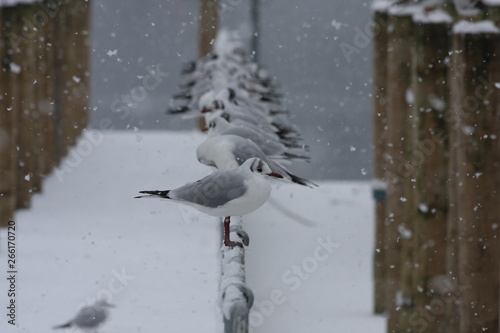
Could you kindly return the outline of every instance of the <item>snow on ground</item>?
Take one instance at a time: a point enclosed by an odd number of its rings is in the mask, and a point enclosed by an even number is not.
[[[202,177],[211,171],[196,161],[194,148],[204,140],[200,133],[113,132],[104,135],[97,131],[89,131],[70,155],[69,159],[45,181],[43,193],[34,197],[32,208],[16,213],[17,281],[17,328],[7,324],[7,290],[6,277],[2,276],[0,282],[0,332],[53,332],[51,327],[69,320],[80,307],[100,297],[108,297],[117,307],[113,309],[111,319],[99,332],[216,332],[221,330],[218,301],[220,230],[214,218],[206,216],[187,207],[150,199],[133,199],[139,190],[172,188]],[[245,218],[245,227],[252,239],[247,254],[248,283],[256,295],[256,304],[251,314],[252,332],[303,332],[308,331],[385,332],[384,319],[371,315],[372,206],[368,183],[322,182],[317,190],[294,185],[277,184],[271,202]],[[0,232],[0,271],[6,272],[6,229]],[[308,221],[298,222],[289,218],[294,214],[300,214],[315,222],[312,227]]]
[[[247,282],[254,292],[256,301],[251,313],[250,322],[256,332],[385,332],[385,318],[372,315],[372,275],[373,233],[371,187],[367,182],[321,182],[318,189],[310,189],[287,184],[273,190],[273,199],[250,217],[244,220],[244,226],[250,237],[250,246],[247,252]],[[307,220],[302,223],[283,215],[281,209],[275,209],[274,200],[282,207]]]

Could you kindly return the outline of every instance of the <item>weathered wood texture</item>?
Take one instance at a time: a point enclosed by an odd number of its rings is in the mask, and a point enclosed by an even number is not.
[[[469,23],[456,24],[463,19],[451,8],[445,7],[449,14],[434,7],[401,6],[387,11],[387,29],[374,33],[374,80],[375,178],[387,181],[387,200],[383,210],[380,202],[376,202],[375,274],[375,312],[388,312],[388,332],[499,332],[500,294],[500,137],[500,30],[489,22],[478,22],[485,16],[498,24],[498,8],[489,8],[475,17],[465,18]],[[380,12],[375,11],[373,16],[378,25],[382,21]],[[379,224],[385,219],[382,229]]]
[[[402,258],[403,248],[402,234],[408,227],[407,207],[409,203],[407,190],[408,183],[411,179],[411,172],[408,168],[408,155],[407,146],[411,107],[407,100],[407,93],[411,84],[411,46],[413,23],[411,15],[390,15],[388,25],[395,28],[388,29],[387,58],[388,67],[387,72],[387,140],[385,179],[387,183],[386,221],[384,255],[385,255],[387,311],[389,316],[388,323],[389,330],[397,332],[399,325],[399,312],[401,305]]]
[[[439,23],[418,22],[415,31],[415,44],[413,60],[413,89],[415,100],[413,117],[415,123],[412,142],[411,163],[414,169],[414,190],[412,199],[413,247],[411,302],[411,315],[428,319],[419,332],[443,332],[445,326],[444,309],[436,308],[446,290],[441,287],[446,273],[445,261],[446,257],[445,245],[448,203],[447,181],[448,177],[447,165],[448,161],[446,112],[448,104],[448,88],[447,79],[448,65],[446,61],[450,47],[450,32],[451,24],[443,22]],[[409,323],[413,321],[408,317]]]
[[[0,77],[0,178],[0,226],[4,226],[13,216],[15,209],[30,207],[31,194],[41,190],[43,177],[49,173],[65,155],[87,123],[89,87],[89,33],[90,1],[69,0],[64,2],[45,1],[0,8],[2,25],[0,36],[1,71]]]
[[[374,60],[373,85],[374,107],[374,174],[375,182],[374,186],[375,208],[375,227],[376,231],[375,236],[374,263],[374,312],[380,314],[386,311],[385,275],[387,268],[385,264],[385,258],[384,241],[386,225],[386,208],[385,195],[386,187],[384,174],[386,169],[385,157],[387,146],[387,93],[386,89],[387,73],[387,26],[388,14],[384,11],[376,11],[374,14],[374,21],[378,28],[373,40]]]
[[[459,84],[455,86],[460,103],[455,105],[453,124],[456,137],[455,165],[451,168],[456,174],[457,225],[458,259],[458,285],[467,287],[462,289],[459,305],[459,332],[468,333],[489,331],[499,332],[499,299],[500,209],[500,146],[499,142],[500,128],[500,90],[495,86],[500,80],[500,33],[464,33],[454,35],[454,47],[464,51],[454,55],[454,75]]]

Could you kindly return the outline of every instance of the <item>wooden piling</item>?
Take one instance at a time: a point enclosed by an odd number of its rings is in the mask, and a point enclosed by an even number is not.
[[[408,193],[404,192],[408,189],[407,183],[411,180],[412,170],[408,168],[408,154],[406,145],[408,138],[408,126],[411,107],[408,101],[408,95],[411,82],[411,52],[413,23],[411,13],[403,10],[389,11],[388,28],[387,59],[387,123],[388,135],[387,140],[385,181],[387,181],[387,195],[386,212],[387,218],[385,232],[385,245],[383,249],[385,253],[387,312],[389,316],[388,321],[388,328],[390,332],[398,332],[400,316],[399,312],[405,301],[401,298],[402,266],[403,261],[402,256],[403,247],[402,238],[408,229],[407,206],[409,202]]]
[[[386,312],[386,291],[385,287],[386,279],[385,275],[387,268],[385,262],[385,251],[384,247],[385,239],[386,217],[386,186],[384,174],[386,169],[385,155],[387,147],[387,93],[386,89],[387,77],[387,29],[388,15],[385,7],[383,10],[374,9],[373,16],[374,24],[378,27],[374,36],[373,43],[373,66],[374,74],[373,72],[374,120],[374,174],[375,182],[373,191],[375,202],[375,238],[374,261],[374,312],[378,314]]]
[[[41,189],[43,178],[65,155],[87,123],[88,102],[89,10],[89,1],[70,0],[63,2],[46,1],[27,4],[13,4],[1,8],[0,55],[0,211],[2,218],[0,226],[4,226],[12,218],[15,208],[29,208],[31,195]]]
[[[461,94],[463,82],[460,72],[461,64],[461,58],[455,54],[451,54],[450,59],[450,67],[448,73],[450,107],[447,111],[446,121],[448,131],[448,183],[447,181],[448,203],[445,249],[446,262],[445,266],[446,270],[446,280],[450,282],[452,286],[458,286],[458,220],[459,222],[458,207],[459,204],[457,196],[459,180],[456,168],[458,152],[461,149],[458,144],[457,136],[458,134],[456,129],[462,102],[464,97]],[[446,327],[444,332],[449,333],[457,333],[459,329],[459,298],[454,295],[452,289],[449,294],[451,300],[445,304]],[[457,38],[452,38],[452,42],[451,51],[459,46]]]
[[[75,51],[72,45],[71,26],[70,3],[60,4],[57,12],[55,45],[56,51],[55,55],[56,75],[56,108],[57,150],[58,160],[62,159],[68,152],[70,147],[74,144],[75,140],[74,135],[74,115],[71,92],[73,70],[71,63],[75,61]]]
[[[10,35],[9,64],[11,74],[9,83],[10,89],[10,107],[16,118],[17,134],[14,138],[16,143],[17,157],[16,166],[17,170],[16,175],[16,208],[29,208],[31,195],[33,189],[33,177],[35,161],[34,146],[34,119],[33,114],[35,103],[35,90],[33,86],[33,82],[35,77],[33,61],[34,51],[33,43],[32,39],[35,33],[31,27],[26,23],[32,12],[31,6],[27,5],[20,5],[13,7],[6,9],[9,22]]]
[[[16,148],[17,128],[17,116],[12,107],[12,93],[17,94],[17,87],[12,86],[15,74],[11,72],[9,52],[11,48],[11,41],[8,36],[12,31],[13,22],[10,20],[12,8],[0,8],[1,15],[0,19],[2,28],[0,42],[0,63],[1,67],[0,76],[0,215],[2,218],[0,221],[0,227],[6,227],[9,219],[12,219],[16,207],[17,163],[17,152]]]
[[[75,66],[75,85],[72,94],[74,95],[77,106],[77,116],[76,123],[77,128],[76,135],[79,136],[88,125],[90,110],[89,111],[90,95],[90,51],[91,47],[90,32],[91,3],[87,1],[78,1],[74,3],[73,15],[74,29],[73,33],[75,34],[74,47],[77,50]],[[84,57],[78,55],[82,53],[88,55]]]
[[[414,144],[410,159],[415,171],[412,209],[413,237],[413,253],[411,301],[407,328],[421,332],[443,332],[446,326],[443,297],[448,290],[442,285],[446,275],[446,265],[445,244],[448,206],[447,179],[448,147],[446,112],[449,103],[447,78],[448,66],[446,61],[450,49],[451,39],[450,35],[452,18],[448,16],[448,20],[432,21],[433,12],[414,16],[416,21],[414,54],[412,63],[413,80],[412,87],[415,98],[413,117],[415,124],[412,135]],[[415,320],[426,318],[426,320],[416,327]],[[439,10],[439,16],[445,15]]]
[[[39,117],[37,134],[37,138],[41,143],[41,149],[39,157],[39,166],[42,177],[48,174],[58,163],[58,157],[56,151],[56,137],[57,133],[55,119],[55,90],[56,86],[55,83],[56,67],[54,63],[55,56],[54,33],[55,35],[56,24],[54,20],[47,18],[44,24],[39,25],[40,37],[37,42],[38,51],[37,64],[37,82],[38,87],[37,92],[37,106]]]
[[[454,68],[455,79],[462,83],[454,86],[461,102],[454,114],[453,123],[458,147],[452,169],[456,174],[456,191],[458,224],[457,225],[458,264],[459,320],[459,333],[490,332],[499,332],[499,297],[500,209],[500,146],[499,142],[500,124],[500,114],[497,109],[500,102],[500,91],[495,85],[500,79],[500,34],[498,29],[492,26],[490,31],[476,33],[456,28],[453,42],[454,48],[462,52],[453,54],[456,59],[451,63],[458,66]]]

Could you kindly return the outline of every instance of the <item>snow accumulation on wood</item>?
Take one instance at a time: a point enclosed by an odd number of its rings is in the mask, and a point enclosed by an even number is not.
[[[446,12],[445,11],[440,9],[437,9],[426,13],[422,11],[419,11],[414,14],[413,17],[414,22],[423,23],[435,23],[433,24],[442,23],[452,23],[453,21],[452,17]]]
[[[487,6],[500,6],[500,0],[483,0],[482,2]]]
[[[463,20],[454,24],[453,29],[453,34],[473,34],[490,33],[495,34],[500,32],[499,28],[491,21],[487,20],[476,22],[470,22]]]
[[[389,0],[377,0],[373,2],[371,8],[373,12],[386,12],[388,9],[393,3],[393,1]]]
[[[388,9],[388,13],[393,16],[404,16],[415,15],[423,11],[423,7],[419,5],[393,5]]]
[[[29,4],[34,3],[41,2],[41,0],[0,0],[0,6],[2,7],[19,5],[20,4]]]

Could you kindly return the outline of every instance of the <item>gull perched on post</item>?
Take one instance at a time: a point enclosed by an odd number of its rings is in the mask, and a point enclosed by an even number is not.
[[[264,204],[268,199],[272,190],[267,177],[283,178],[283,176],[272,171],[266,163],[258,158],[250,158],[237,168],[228,170],[218,170],[211,174],[195,182],[193,182],[172,190],[139,191],[144,196],[138,196],[135,198],[148,197],[158,197],[191,206],[206,214],[213,216],[225,217],[224,224],[225,231],[224,244],[229,247],[239,246],[243,247],[242,243],[230,241],[230,216],[239,216],[247,214],[255,210]]]
[[[108,309],[115,306],[105,301],[107,300],[102,299],[97,301],[96,303],[90,306],[86,306],[81,309],[73,319],[64,324],[53,327],[57,329],[75,327],[80,329],[85,332],[90,332],[92,331],[97,332],[97,328],[107,321],[109,314]]]

